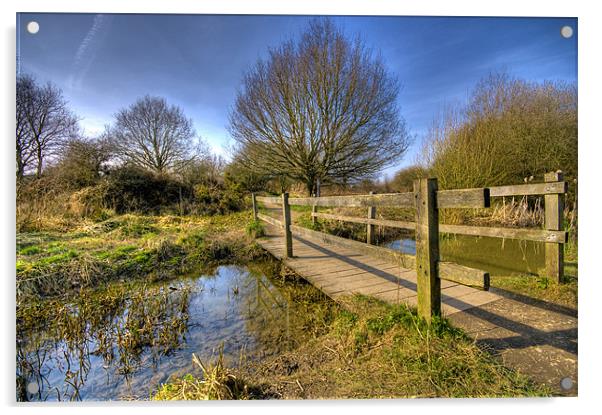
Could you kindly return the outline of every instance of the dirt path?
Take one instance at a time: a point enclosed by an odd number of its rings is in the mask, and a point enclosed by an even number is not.
[[[492,288],[493,292],[504,297],[500,300],[458,313],[449,317],[454,324],[463,329],[476,340],[478,344],[500,357],[504,364],[531,377],[534,381],[550,386],[556,395],[577,396],[578,362],[577,328],[578,326],[577,311],[570,308],[537,300],[503,290]]]

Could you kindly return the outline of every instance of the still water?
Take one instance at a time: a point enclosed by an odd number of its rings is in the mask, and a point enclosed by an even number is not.
[[[447,235],[440,239],[440,253],[442,261],[448,261],[488,271],[492,276],[506,276],[514,274],[537,274],[544,266],[544,244],[540,242],[484,237],[477,237],[461,235]],[[385,245],[390,248],[415,255],[416,248],[415,240],[408,238],[401,238]]]
[[[213,274],[175,280],[142,288],[119,299],[103,300],[106,304],[94,309],[85,302],[64,307],[55,320],[34,329],[17,329],[17,399],[22,400],[93,400],[146,399],[161,384],[168,380],[169,375],[201,374],[192,364],[192,352],[204,362],[212,361],[222,343],[226,365],[235,366],[242,359],[259,360],[297,346],[313,334],[307,315],[318,315],[334,305],[309,284],[283,282],[276,275],[274,263],[247,266],[219,266]]]

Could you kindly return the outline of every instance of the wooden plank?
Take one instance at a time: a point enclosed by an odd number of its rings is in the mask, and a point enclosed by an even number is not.
[[[280,221],[270,216],[260,213],[258,213],[257,216],[258,218],[279,228],[283,228],[283,223]]]
[[[546,274],[552,282],[559,283],[562,281],[564,272],[564,245],[555,243],[545,243],[545,260]],[[564,198],[564,194],[548,194],[544,196],[545,207],[544,205],[545,224],[545,228],[550,231],[559,231],[563,226]],[[563,172],[552,172],[544,175],[545,182],[561,182],[563,179]]]
[[[294,234],[299,236],[308,238],[325,243],[355,250],[361,254],[368,255],[378,258],[388,260],[394,263],[398,263],[405,268],[414,268],[415,264],[415,260],[414,256],[405,254],[398,251],[387,248],[377,246],[369,245],[365,243],[343,238],[297,226],[291,224],[291,229]]]
[[[363,218],[350,216],[332,214],[324,213],[312,213],[312,216],[314,216],[325,219],[345,221],[355,223],[367,224],[371,224],[377,226],[384,226],[405,229],[415,229],[415,222],[408,222],[392,220],[376,219]]]
[[[279,197],[266,197],[256,196],[256,200],[259,202],[268,204],[279,205],[281,202],[281,198]]]
[[[356,207],[383,206],[402,207],[409,208],[413,207],[413,193],[391,193],[387,194],[365,195],[336,196],[332,196],[305,198],[290,198],[288,202],[292,205],[316,206],[325,207],[329,206],[334,207]]]
[[[289,194],[285,192],[282,196],[283,222],[284,228],[286,250],[285,251],[287,258],[293,258],[293,248],[292,235],[290,227],[291,225],[291,221],[290,206],[288,202]]]
[[[492,237],[510,239],[517,239],[546,242],[565,243],[568,241],[568,234],[564,231],[559,231],[535,229],[505,228],[456,225],[439,224],[439,231],[443,233],[460,234],[464,235]],[[415,229],[415,222],[396,221],[394,220],[371,219],[356,217],[323,213],[318,213],[314,215],[324,219],[345,221],[355,223],[368,224],[413,230]]]
[[[526,184],[503,186],[495,186],[489,188],[491,197],[513,196],[530,195],[534,195],[557,194],[566,193],[568,189],[568,182],[558,181],[560,182]]]
[[[486,208],[490,207],[490,193],[488,188],[474,188],[472,189],[465,189],[443,190],[437,191],[436,196],[436,200],[437,208]]]
[[[450,281],[456,282],[460,284],[476,287],[484,290],[488,290],[490,285],[490,276],[488,272],[464,266],[459,264],[448,262],[444,262],[440,261],[438,264],[439,270],[439,278]]]
[[[396,250],[368,244],[319,232],[293,225],[291,225],[292,234],[302,237],[329,244],[354,250],[362,254],[385,260],[395,264],[399,264],[402,268],[413,269],[416,267],[416,259],[414,256],[402,253]],[[488,273],[482,270],[472,268],[448,262],[439,262],[439,278],[451,281],[484,288],[488,283],[485,281],[490,277]]]
[[[454,225],[450,225],[440,224],[439,227],[440,232],[445,233],[458,234],[476,236],[482,236],[499,238],[537,241],[558,243],[562,244],[568,242],[568,235],[566,231],[552,230],[528,229],[506,228]]]
[[[438,267],[439,257],[439,250],[438,211],[436,199],[437,195],[437,179],[430,178],[414,180],[416,235],[416,265],[417,281],[418,315],[430,323],[432,316],[441,315],[441,291]]]

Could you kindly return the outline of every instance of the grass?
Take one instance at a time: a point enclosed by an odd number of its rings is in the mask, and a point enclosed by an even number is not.
[[[198,378],[188,374],[179,379],[175,379],[172,383],[167,383],[162,385],[152,398],[154,400],[241,400],[249,398],[248,386],[235,375],[232,370],[228,369],[224,364],[223,353],[223,344],[214,363],[205,364],[193,353],[193,363],[201,369],[202,373],[202,377]]]
[[[559,284],[551,280],[545,276],[543,270],[538,276],[528,275],[495,276],[491,276],[491,286],[499,288],[540,300],[550,302],[577,309],[578,303],[578,261],[577,246],[576,242],[572,241],[565,245],[565,251],[564,276],[563,281]]]
[[[371,298],[357,296],[348,300],[346,306],[328,326],[326,333],[316,337],[302,347],[258,364],[252,364],[235,369],[221,368],[219,379],[227,381],[231,375],[238,381],[237,390],[245,392],[240,396],[229,394],[228,399],[280,398],[286,399],[394,398],[439,397],[497,397],[548,396],[549,390],[531,383],[529,379],[504,367],[498,361],[481,349],[460,330],[453,327],[445,320],[436,319],[430,327],[417,317],[415,311],[404,306],[391,306]],[[208,399],[206,380],[187,375],[162,386],[152,399]]]
[[[222,216],[196,217],[124,215],[112,217],[101,222],[81,222],[69,230],[23,233],[17,234],[17,291],[19,299],[49,297],[72,293],[81,288],[100,286],[108,281],[138,279],[157,281],[224,263],[243,262],[261,255],[261,251],[252,241],[252,236],[246,235],[244,229],[251,229],[255,235],[262,231],[257,224],[248,225],[251,220],[249,212],[243,212]]]

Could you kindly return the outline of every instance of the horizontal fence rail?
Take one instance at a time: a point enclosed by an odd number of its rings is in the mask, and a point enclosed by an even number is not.
[[[546,273],[555,282],[560,282],[563,276],[563,261],[564,245],[568,240],[568,232],[562,230],[564,196],[568,189],[568,183],[564,181],[562,171],[545,174],[545,183],[531,183],[483,188],[444,190],[438,190],[436,179],[419,179],[414,182],[414,192],[381,194],[289,198],[286,192],[280,197],[262,197],[252,194],[253,216],[284,231],[287,257],[293,257],[292,235],[298,238],[310,238],[321,242],[355,250],[360,253],[400,264],[403,268],[416,269],[418,281],[417,285],[419,314],[430,322],[431,315],[440,314],[440,279],[478,287],[487,290],[490,285],[490,276],[488,272],[461,265],[440,260],[437,234],[442,233],[537,241],[545,243],[546,251]],[[439,209],[454,208],[487,208],[491,206],[490,197],[530,196],[544,195],[545,229],[513,228],[455,225],[439,224]],[[290,205],[312,206],[311,218],[313,223],[318,218],[364,224],[367,226],[367,243],[348,239],[291,224]],[[409,255],[396,250],[373,245],[374,226],[391,227],[416,231],[417,246],[416,255]],[[402,221],[376,218],[376,207],[414,208],[415,221]],[[367,207],[367,216],[359,217],[319,212],[317,207]],[[281,206],[283,214],[282,221],[257,211],[257,203]]]
[[[474,236],[481,236],[508,239],[517,239],[544,242],[565,243],[569,240],[567,231],[560,231],[537,229],[504,228],[496,227],[453,225],[439,224],[439,231],[443,233],[456,234]],[[382,219],[373,219],[316,212],[312,212],[312,216],[325,219],[343,221],[347,222],[404,229],[415,230],[416,224],[412,222]]]
[[[387,207],[414,208],[415,204],[413,191],[405,193],[397,193],[366,195],[332,196],[301,198],[289,198],[289,204],[296,205],[326,207]],[[490,194],[488,188],[445,190],[437,191],[437,208],[485,208],[490,206]],[[279,201],[270,201],[277,198],[262,198],[258,197],[257,200],[275,204]]]
[[[562,194],[568,192],[568,183],[563,181],[558,182],[525,184],[489,187],[491,197],[516,196],[541,195],[552,194]]]
[[[383,247],[372,245],[362,242],[336,236],[294,225],[291,225],[291,230],[294,236],[305,237],[342,247],[353,249],[363,254],[377,258],[392,261],[398,263],[404,268],[413,269],[416,265],[416,257],[399,251]],[[439,261],[440,278],[450,281],[473,286],[488,290],[490,277],[488,272],[449,262]]]

